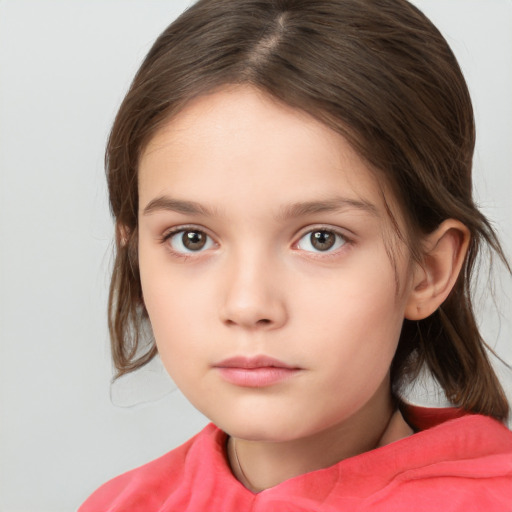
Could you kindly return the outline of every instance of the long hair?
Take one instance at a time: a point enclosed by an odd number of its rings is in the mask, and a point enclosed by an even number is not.
[[[404,0],[198,0],[161,34],[144,60],[117,114],[107,146],[106,165],[112,212],[117,224],[116,253],[109,299],[109,323],[113,357],[119,376],[143,365],[157,353],[143,302],[137,258],[138,216],[137,170],[141,153],[155,132],[193,98],[229,84],[249,84],[296,109],[306,112],[345,137],[393,193],[407,224],[405,233],[396,232],[408,245],[413,259],[421,261],[418,241],[450,217],[466,224],[472,238],[460,276],[446,302],[431,316],[418,322],[405,320],[391,371],[394,389],[426,364],[453,404],[470,411],[504,419],[508,413],[508,402],[490,364],[474,316],[470,290],[471,280],[481,245],[486,244],[506,262],[498,240],[489,222],[477,209],[472,198],[472,162],[475,139],[473,111],[467,86],[455,57],[441,34],[419,10]]]

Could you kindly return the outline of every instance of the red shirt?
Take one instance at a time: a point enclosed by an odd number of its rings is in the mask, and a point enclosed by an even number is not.
[[[478,415],[467,415],[432,426],[439,415],[424,415],[426,430],[385,446],[344,460],[328,468],[301,475],[256,494],[248,490],[232,476],[226,455],[226,434],[211,424],[183,445],[150,463],[115,478],[98,489],[82,506],[78,512],[336,512],[344,511],[434,512],[501,512],[512,511],[512,433],[505,426],[490,418]],[[415,424],[422,428],[417,415]]]

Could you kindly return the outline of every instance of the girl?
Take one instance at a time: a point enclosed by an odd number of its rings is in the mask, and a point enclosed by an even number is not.
[[[492,369],[474,319],[470,293],[471,276],[482,242],[504,257],[491,225],[473,204],[471,179],[474,127],[469,93],[456,61],[445,40],[421,12],[403,0],[199,0],[159,37],[142,65],[117,115],[107,148],[107,171],[111,204],[117,227],[116,256],[110,294],[110,328],[114,360],[120,376],[142,366],[158,354],[182,392],[213,422],[185,445],[102,486],[79,511],[204,511],[475,510],[502,511],[512,509],[512,435],[502,423],[508,415],[508,403]],[[401,388],[417,376],[426,367],[443,388],[454,408],[437,410],[409,407],[401,397]]]

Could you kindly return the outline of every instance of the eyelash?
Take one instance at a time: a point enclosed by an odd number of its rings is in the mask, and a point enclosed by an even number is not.
[[[186,232],[194,233],[198,233],[203,235],[207,237],[205,244],[216,245],[216,243],[210,235],[203,229],[193,226],[179,226],[164,233],[159,242],[164,245],[165,244],[167,249],[175,256],[185,259],[189,258],[195,254],[199,254],[205,251],[204,249],[196,251],[191,250],[187,251],[179,251],[172,247],[170,240],[176,235],[182,233],[182,237]]]
[[[179,226],[164,233],[159,242],[166,245],[168,250],[175,256],[185,259],[189,258],[194,254],[199,255],[217,244],[209,234],[203,229],[193,226]],[[342,243],[333,249],[329,246],[326,251],[316,250],[312,250],[302,249],[302,251],[311,255],[317,258],[327,258],[335,256],[348,245],[352,244],[352,240],[339,230],[326,226],[318,226],[304,231],[292,246],[292,249],[301,250],[299,243],[307,236],[311,237],[314,233],[320,233],[322,232],[332,234],[335,236],[334,246],[341,239]],[[169,241],[175,236],[179,234],[183,235],[188,232],[201,234],[208,238],[205,242],[208,246],[205,250],[202,246],[199,250],[180,251],[173,248]],[[183,241],[179,242],[183,245]]]
[[[297,241],[293,244],[293,248],[300,250],[299,244],[305,237],[309,236],[311,240],[311,236],[315,233],[326,233],[333,234],[335,238],[333,246],[340,242],[341,238],[341,244],[334,248],[330,247],[325,251],[317,250],[309,250],[303,249],[301,250],[316,258],[330,258],[338,256],[340,252],[347,248],[351,244],[353,243],[352,239],[338,229],[328,226],[316,226],[316,227],[308,229],[301,234]],[[311,246],[311,241],[310,240],[309,242]]]

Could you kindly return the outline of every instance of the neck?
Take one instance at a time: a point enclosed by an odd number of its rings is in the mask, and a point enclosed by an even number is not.
[[[305,438],[280,442],[252,441],[231,437],[228,442],[228,457],[234,476],[246,487],[255,493],[276,485],[290,478],[313,471],[331,466],[342,460],[390,443],[413,433],[405,422],[399,411],[394,411],[393,402],[390,395],[387,400],[378,402],[377,410],[374,403],[369,403],[353,417],[340,424]]]

